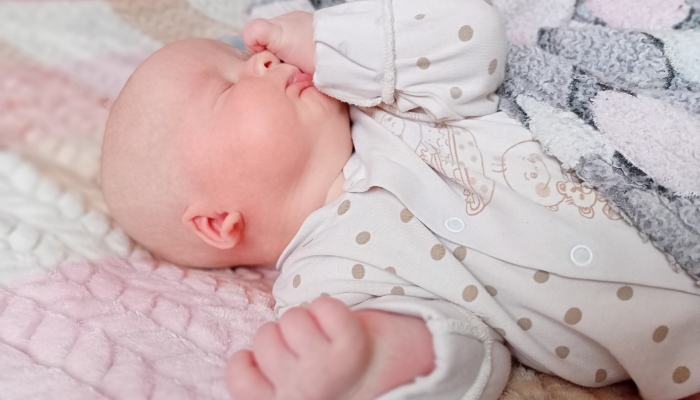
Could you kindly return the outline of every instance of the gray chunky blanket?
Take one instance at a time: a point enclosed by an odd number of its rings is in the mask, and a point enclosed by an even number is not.
[[[611,27],[593,15],[586,2],[579,2],[568,26],[540,28],[535,45],[512,45],[507,64],[507,78],[500,91],[502,97],[501,108],[527,126],[548,152],[577,174],[585,184],[595,188],[650,240],[696,280],[700,278],[700,4],[689,5],[688,17],[667,30],[621,29]]]
[[[607,201],[656,246],[667,254],[671,262],[684,270],[700,283],[700,0],[633,1],[565,0],[493,0],[505,15],[511,47],[507,63],[506,79],[499,92],[501,99],[500,108],[529,128],[545,150],[578,176],[586,186],[595,188]],[[258,0],[251,5],[251,16],[272,16],[264,13],[291,11],[291,7],[302,8],[309,7],[308,0]],[[314,9],[346,2],[345,0],[309,0]]]

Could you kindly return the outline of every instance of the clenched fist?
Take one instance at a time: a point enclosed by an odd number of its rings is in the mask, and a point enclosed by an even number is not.
[[[247,49],[253,54],[267,50],[271,52],[284,62],[296,66],[303,72],[310,74],[315,73],[315,45],[313,35],[313,15],[305,12],[296,11],[271,19],[256,19],[249,22],[243,29],[242,36]]]
[[[271,322],[262,326],[255,335],[252,350],[240,350],[230,358],[227,374],[227,385],[234,400],[334,400],[353,399],[362,389],[372,357],[372,342],[359,320],[344,303],[329,297],[321,297],[312,302],[308,308],[297,307],[287,311],[278,322]]]

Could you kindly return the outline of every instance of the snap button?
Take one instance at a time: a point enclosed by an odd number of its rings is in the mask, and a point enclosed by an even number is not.
[[[576,266],[581,267],[585,267],[591,264],[593,260],[593,254],[592,250],[588,247],[584,245],[578,245],[573,247],[570,253],[570,257],[572,261]]]
[[[452,232],[459,232],[463,231],[465,227],[465,224],[461,219],[454,217],[446,220],[445,223],[446,228]]]

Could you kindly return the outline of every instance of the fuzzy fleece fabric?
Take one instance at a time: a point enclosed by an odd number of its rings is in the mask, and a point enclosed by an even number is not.
[[[244,269],[219,271],[189,270],[155,260],[111,220],[100,194],[98,175],[100,140],[108,110],[129,75],[143,59],[166,43],[187,37],[233,37],[249,16],[333,5],[337,0],[240,1],[224,0],[4,0],[0,2],[0,399],[227,399],[223,368],[229,355],[248,344],[260,324],[274,319],[270,289],[276,275],[266,270]],[[557,124],[571,134],[576,145],[548,145],[561,161],[603,182],[615,182],[610,176],[634,177],[632,189],[618,191],[645,197],[671,199],[660,203],[669,214],[682,215],[691,224],[697,216],[683,205],[695,201],[692,176],[679,172],[678,160],[688,160],[691,140],[676,133],[692,131],[698,112],[698,62],[683,49],[698,48],[694,38],[700,22],[699,0],[576,1],[572,0],[492,0],[505,14],[512,43],[512,78],[504,108],[525,123],[545,142],[547,127]],[[582,388],[516,364],[502,399],[637,399],[635,385],[627,383],[599,389]],[[648,78],[640,79],[628,71],[613,69],[616,84],[605,83],[606,67],[598,61],[585,62],[566,52],[568,42],[618,41],[625,55],[625,45],[668,62],[650,58],[641,65],[626,66]],[[686,143],[664,161],[652,160],[646,147],[628,141],[635,129],[643,129],[646,142]],[[594,93],[578,85],[570,105],[568,92],[557,92],[556,86],[575,78],[599,80]],[[653,125],[678,136],[658,139]],[[578,67],[577,75],[561,66],[565,61]],[[621,123],[619,116],[638,115],[631,123]],[[547,85],[527,86],[528,81],[553,83],[546,92]],[[675,117],[657,121],[651,116],[659,115]],[[655,224],[667,226],[665,217]]]

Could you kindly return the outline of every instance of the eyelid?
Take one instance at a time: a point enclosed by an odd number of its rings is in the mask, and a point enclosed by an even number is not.
[[[218,108],[218,106],[222,97],[235,85],[235,82],[230,81],[226,81],[223,85],[222,83],[222,88],[217,96],[213,107],[214,109]]]

